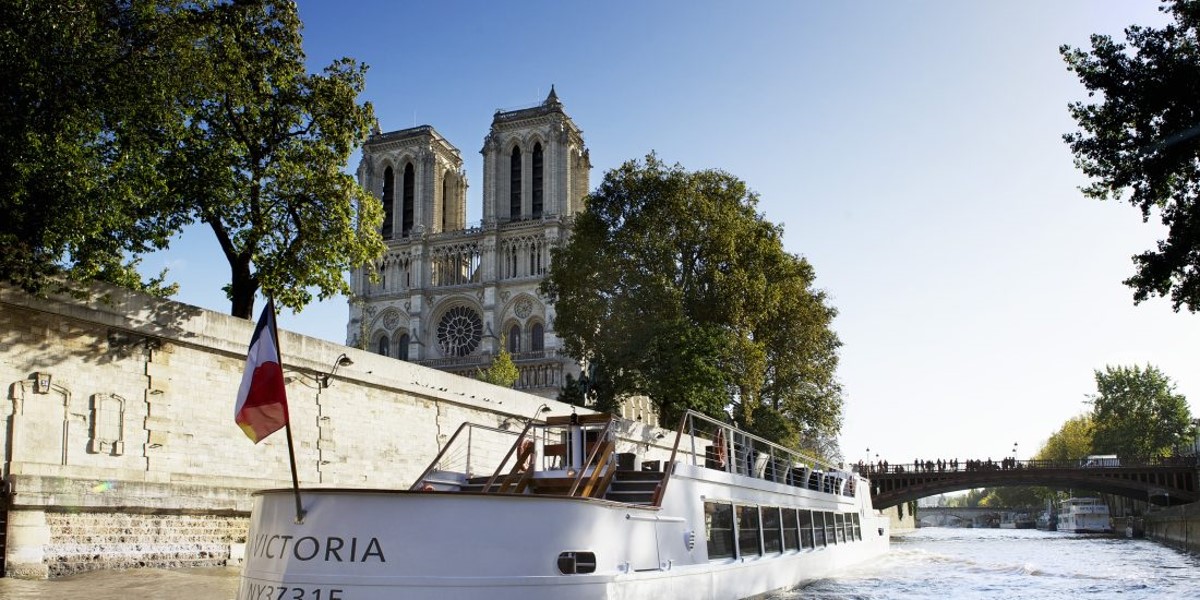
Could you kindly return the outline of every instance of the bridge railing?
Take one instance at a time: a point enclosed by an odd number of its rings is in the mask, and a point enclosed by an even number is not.
[[[1140,459],[1120,459],[1119,464],[1095,464],[1086,459],[1056,460],[1019,460],[1008,458],[998,460],[988,459],[946,459],[926,460],[903,464],[891,464],[886,461],[879,461],[874,464],[869,464],[860,461],[853,470],[867,477],[880,474],[932,473],[947,472],[968,472],[1025,469],[1105,469],[1134,468],[1151,466],[1196,467],[1200,466],[1200,456],[1175,456],[1173,457],[1155,457]]]

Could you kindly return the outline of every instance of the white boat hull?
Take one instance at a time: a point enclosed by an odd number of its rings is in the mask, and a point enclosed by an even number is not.
[[[256,493],[238,600],[399,600],[430,599],[481,600],[703,600],[735,600],[765,594],[829,576],[888,552],[890,521],[872,509],[868,481],[690,412],[693,422],[677,434],[676,447],[684,460],[648,462],[635,471],[633,456],[612,454],[613,421],[608,415],[552,418],[531,436],[532,424],[519,434],[464,424],[410,490],[301,489],[304,518],[297,523],[293,490],[272,490]],[[480,458],[490,446],[479,443],[488,432],[511,436],[509,451],[489,479],[473,467],[458,471],[435,468],[453,448],[455,457]],[[715,437],[680,439],[696,424],[717,426]]]
[[[743,558],[707,560],[703,515],[669,515],[666,510],[591,499],[512,495],[398,491],[304,490],[305,523],[296,524],[294,499],[290,490],[263,492],[256,497],[239,600],[290,598],[305,600],[390,600],[416,598],[501,600],[512,599],[737,599],[791,587],[830,575],[888,551],[887,518],[871,516],[863,524],[863,540]],[[594,551],[597,565],[594,574],[565,575],[557,571],[557,557],[564,551]],[[764,502],[776,495],[760,489]],[[676,480],[671,485],[694,487],[687,482]],[[688,549],[689,535],[695,535],[693,548]]]
[[[1109,533],[1113,531],[1109,511],[1106,505],[1096,499],[1088,498],[1072,498],[1062,502],[1062,508],[1058,520],[1058,531],[1070,533]]]

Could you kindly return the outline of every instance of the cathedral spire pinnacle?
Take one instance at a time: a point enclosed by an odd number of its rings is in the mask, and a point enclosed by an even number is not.
[[[546,99],[543,104],[549,106],[557,105],[561,105],[561,102],[558,97],[555,90],[554,84],[552,84],[551,89]]]

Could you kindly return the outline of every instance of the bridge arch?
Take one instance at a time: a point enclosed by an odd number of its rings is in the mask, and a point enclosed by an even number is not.
[[[1062,490],[1083,490],[1120,496],[1164,506],[1190,503],[1200,500],[1200,490],[1197,485],[1197,460],[1193,457],[1142,465],[1111,467],[1084,467],[1076,463],[1041,461],[1012,461],[1002,468],[997,465],[985,465],[972,461],[961,464],[975,464],[975,468],[952,468],[930,469],[922,465],[898,465],[886,470],[863,473],[871,480],[871,492],[875,509],[884,509],[928,496],[977,488],[1019,486],[1039,486]]]

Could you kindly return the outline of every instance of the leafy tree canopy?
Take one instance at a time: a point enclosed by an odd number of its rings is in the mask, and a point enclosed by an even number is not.
[[[1174,383],[1156,367],[1148,365],[1144,367],[1109,367],[1095,372],[1097,393],[1092,396],[1093,410],[1093,454],[1116,454],[1121,457],[1146,458],[1170,454],[1189,438],[1192,428],[1190,409],[1184,396],[1176,393]]]
[[[1068,110],[1081,129],[1063,136],[1075,156],[1076,166],[1092,180],[1083,193],[1096,199],[1123,198],[1141,209],[1144,222],[1156,213],[1168,230],[1166,239],[1159,241],[1157,248],[1133,257],[1136,273],[1124,282],[1134,289],[1135,303],[1153,296],[1170,296],[1175,310],[1186,305],[1190,312],[1200,310],[1200,106],[1200,3],[1195,0],[1166,1],[1159,9],[1173,18],[1173,22],[1160,29],[1132,26],[1124,30],[1128,43],[1120,43],[1105,35],[1092,35],[1090,50],[1063,46],[1059,49],[1068,66],[1086,87],[1090,100],[1071,103]]]
[[[143,282],[134,269],[137,255],[164,248],[184,226],[201,220],[212,229],[231,268],[229,292],[234,316],[252,317],[254,294],[260,289],[298,310],[312,299],[350,291],[342,273],[382,253],[381,208],[342,169],[353,148],[365,139],[372,116],[371,106],[355,102],[362,89],[365,68],[348,59],[337,60],[320,74],[306,73],[296,6],[288,0],[168,0],[36,2],[29,0],[0,0],[0,117],[0,278],[36,293],[63,274],[78,281],[101,279],[163,293],[171,292],[161,279]]]
[[[986,494],[979,502],[979,506],[992,507],[1027,508],[1038,508],[1044,505],[1047,497],[1053,497],[1054,492],[1045,488],[1029,486],[1006,486],[986,489]]]
[[[181,151],[174,154],[178,193],[198,219],[211,227],[232,270],[228,289],[234,316],[252,317],[255,292],[261,289],[281,304],[298,310],[312,300],[310,288],[321,298],[350,291],[343,272],[382,254],[384,247],[378,232],[382,219],[382,205],[367,194],[343,168],[351,152],[367,138],[373,118],[371,105],[356,103],[364,84],[365,68],[349,59],[336,60],[320,74],[307,74],[301,44],[301,24],[294,3],[289,0],[258,0],[216,5],[199,47],[211,63],[199,93],[187,100],[191,115]]]
[[[837,433],[841,423],[841,390],[835,378],[839,340],[829,326],[836,313],[822,291],[813,289],[814,272],[807,260],[783,251],[781,228],[764,220],[756,211],[758,197],[734,176],[717,170],[690,172],[677,165],[668,167],[652,154],[643,161],[630,161],[608,173],[576,222],[569,243],[554,251],[551,270],[541,290],[556,306],[555,328],[570,354],[602,374],[604,400],[643,393],[654,402],[664,423],[673,423],[688,408],[726,419],[732,414],[741,425],[768,438],[797,446],[819,446]]]
[[[0,279],[38,294],[51,282],[105,280],[164,293],[173,291],[156,280],[144,284],[127,257],[163,248],[188,219],[185,209],[171,201],[165,167],[167,151],[181,135],[185,113],[178,99],[186,85],[185,76],[202,66],[191,48],[186,3],[167,0],[148,2],[0,0],[0,121],[0,248]]]
[[[1053,433],[1034,457],[1037,460],[1060,461],[1070,461],[1082,459],[1092,454],[1093,436],[1093,422],[1090,414],[1085,414],[1068,419],[1057,432]]]
[[[503,387],[512,387],[519,377],[519,370],[515,364],[502,339],[500,350],[487,369],[478,369],[477,379],[489,383]]]

